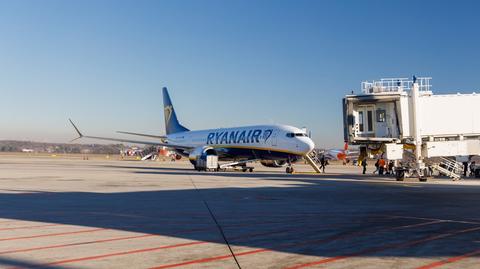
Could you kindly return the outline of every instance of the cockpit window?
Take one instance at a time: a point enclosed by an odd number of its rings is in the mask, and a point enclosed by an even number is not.
[[[287,133],[286,136],[290,138],[297,137],[306,137],[308,136],[304,133]]]

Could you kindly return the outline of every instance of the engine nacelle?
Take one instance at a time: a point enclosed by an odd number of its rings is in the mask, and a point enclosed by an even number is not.
[[[205,146],[203,147],[199,147],[195,148],[191,153],[190,151],[189,158],[190,162],[195,166],[196,166],[196,160],[202,156],[205,155],[217,155],[217,153],[214,148]]]
[[[260,163],[264,166],[268,167],[272,167],[277,168],[285,166],[288,163],[284,160],[262,160]]]

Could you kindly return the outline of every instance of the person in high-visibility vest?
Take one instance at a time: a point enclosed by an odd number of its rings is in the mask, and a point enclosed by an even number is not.
[[[383,156],[379,161],[379,175],[383,175],[384,173],[384,171],[386,163],[384,159],[383,160]]]

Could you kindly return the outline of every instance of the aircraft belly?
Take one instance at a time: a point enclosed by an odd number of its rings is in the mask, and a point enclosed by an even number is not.
[[[255,149],[241,148],[220,148],[216,150],[221,160],[255,159],[270,160],[285,160],[289,158],[293,160],[299,158],[300,156],[294,154],[283,152],[276,151]]]

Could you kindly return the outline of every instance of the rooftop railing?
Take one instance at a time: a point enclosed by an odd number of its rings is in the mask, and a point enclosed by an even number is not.
[[[414,82],[418,83],[420,91],[431,91],[431,86],[430,82],[432,78],[430,77],[417,77],[419,78],[414,77],[413,79],[403,78],[383,78],[379,80],[373,81],[365,81],[361,83],[361,89],[363,93],[371,93],[394,92],[399,92],[408,91],[412,89]]]

